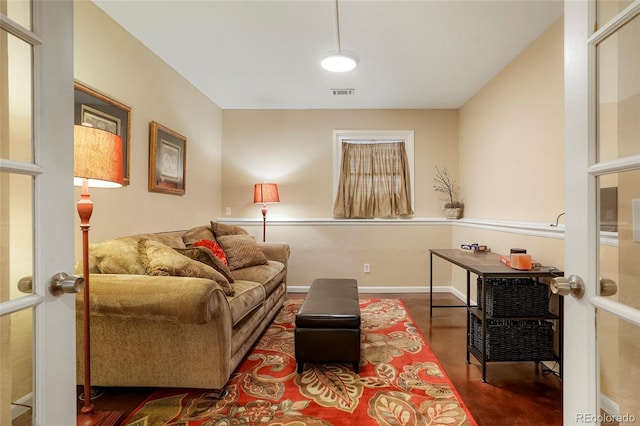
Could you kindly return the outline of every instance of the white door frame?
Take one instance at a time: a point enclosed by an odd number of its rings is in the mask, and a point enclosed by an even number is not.
[[[597,189],[597,180],[600,175],[640,168],[640,155],[605,162],[597,164],[596,115],[596,44],[608,34],[618,29],[620,25],[605,26],[595,33],[595,1],[565,0],[564,28],[565,34],[565,189],[566,198],[565,274],[581,276],[585,285],[585,293],[581,300],[570,296],[565,297],[563,416],[563,424],[588,424],[595,425],[600,423],[598,347],[596,329],[596,307],[640,326],[640,313],[636,310],[599,296],[599,234]],[[632,16],[640,10],[640,0],[626,9],[626,17]],[[617,18],[625,17],[625,13],[620,13]]]
[[[33,290],[31,295],[0,303],[0,315],[9,315],[20,310],[34,309],[33,425],[71,425],[76,423],[75,327],[75,295],[52,296],[47,289],[50,278],[59,272],[74,272],[74,249],[73,132],[73,0],[48,1],[32,0],[32,30],[2,15],[2,28],[33,46],[32,146],[34,157],[31,164],[0,159],[0,170],[5,173],[33,176]]]
[[[52,296],[46,288],[51,277],[59,272],[74,273],[74,226],[75,208],[73,180],[73,103],[74,58],[73,43],[73,2],[69,0],[59,1],[48,1],[36,0],[34,4],[34,23],[45,44],[36,49],[35,62],[36,67],[35,90],[36,108],[35,115],[36,125],[35,140],[36,162],[43,168],[43,175],[36,179],[36,234],[36,267],[35,276],[40,278],[36,285],[37,293],[45,296],[45,302],[36,308],[35,411],[35,425],[75,425],[77,407],[76,386],[75,294],[68,294],[58,297]]]
[[[594,92],[590,80],[593,67],[593,53],[588,47],[589,25],[593,23],[592,2],[566,0],[564,14],[565,107],[565,274],[577,274],[584,280],[586,287],[584,297],[579,300],[567,295],[565,299],[564,331],[563,424],[577,424],[576,416],[580,413],[597,414],[597,368],[595,312],[587,300],[595,295],[594,279],[596,275],[594,258],[597,254],[597,242],[593,231],[596,227],[596,203],[591,194],[595,194],[595,178],[585,184],[588,167],[595,161],[594,136],[592,113]]]

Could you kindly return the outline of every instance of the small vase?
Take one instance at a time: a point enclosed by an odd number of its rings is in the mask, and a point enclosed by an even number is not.
[[[445,215],[447,219],[460,219],[462,212],[462,208],[445,208]]]

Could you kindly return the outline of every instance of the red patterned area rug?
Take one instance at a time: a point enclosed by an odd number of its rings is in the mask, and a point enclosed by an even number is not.
[[[238,368],[225,388],[227,392],[221,399],[215,399],[205,390],[163,388],[156,391],[125,420],[125,426],[152,426],[287,425],[291,426],[340,425],[477,425],[433,353],[399,299],[361,299],[362,325],[360,375],[355,374],[350,364],[305,364],[302,374],[296,374],[293,333],[295,316],[303,300],[286,300],[283,308],[262,337]]]

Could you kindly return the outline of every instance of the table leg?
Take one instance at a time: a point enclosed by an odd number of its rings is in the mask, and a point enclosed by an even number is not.
[[[467,305],[466,322],[467,348],[466,353],[466,363],[470,365],[470,353],[469,348],[471,344],[470,325],[470,316],[471,314],[469,310],[470,308],[470,271],[466,270],[466,278],[467,284],[466,291],[467,295],[466,302]]]
[[[430,253],[430,262],[429,277],[430,275],[429,282],[430,280],[429,289],[429,294],[430,314],[430,318],[432,318],[433,308],[433,299],[432,301],[433,293],[433,253]]]
[[[558,317],[559,317],[558,321],[559,335],[559,344],[558,348],[559,350],[559,375],[560,379],[563,379],[563,355],[564,325],[564,297],[558,297],[559,301],[559,313]]]
[[[482,275],[482,307],[481,305],[482,313],[481,312],[482,320],[482,336],[481,334],[482,342],[482,350],[481,355],[482,361],[482,382],[486,384],[486,343],[487,331],[486,308],[486,302],[487,298],[486,291],[486,279],[484,275]]]

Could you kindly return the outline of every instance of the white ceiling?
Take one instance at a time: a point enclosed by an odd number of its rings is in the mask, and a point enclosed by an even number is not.
[[[562,0],[467,0],[339,0],[341,49],[356,53],[360,60],[358,67],[349,73],[329,73],[318,65],[325,54],[337,49],[335,14],[335,2],[331,0],[194,1],[180,0],[149,1],[119,0],[94,0],[95,3],[223,109],[406,108],[457,108],[462,105],[563,14]],[[354,96],[333,96],[330,91],[336,88],[355,88]]]

